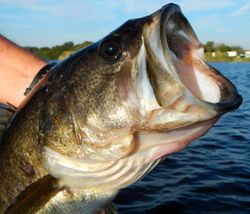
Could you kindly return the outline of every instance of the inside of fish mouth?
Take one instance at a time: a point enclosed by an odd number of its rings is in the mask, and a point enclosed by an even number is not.
[[[171,17],[166,20],[163,26],[166,37],[168,47],[174,64],[179,77],[182,82],[189,91],[197,98],[203,101],[211,103],[219,103],[221,99],[221,91],[217,81],[211,77],[208,72],[209,68],[203,61],[204,56],[204,52],[203,48],[191,26],[188,21],[182,13],[174,13]]]

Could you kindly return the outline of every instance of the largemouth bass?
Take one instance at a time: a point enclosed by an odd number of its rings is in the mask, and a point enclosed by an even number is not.
[[[242,100],[233,84],[217,70],[204,62],[203,49],[191,26],[177,5],[169,4],[150,15],[142,18],[130,20],[101,40],[74,54],[60,63],[46,75],[47,80],[42,82],[39,89],[34,89],[28,102],[13,116],[9,125],[2,138],[0,154],[0,213],[96,213],[112,201],[119,190],[135,182],[150,171],[162,157],[181,150],[195,139],[206,133],[211,126],[225,113],[238,108]]]

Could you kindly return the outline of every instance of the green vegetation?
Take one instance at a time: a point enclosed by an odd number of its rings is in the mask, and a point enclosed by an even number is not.
[[[204,44],[205,58],[208,61],[215,61],[222,62],[237,61],[241,62],[242,61],[250,62],[250,58],[248,58],[244,57],[244,53],[245,53],[242,47],[238,46],[230,46],[223,44],[216,44],[212,41],[208,41],[208,42]],[[24,47],[32,53],[38,56],[47,60],[62,60],[70,55],[75,52],[93,43],[89,41],[85,41],[85,42],[79,44],[75,44],[72,42],[65,42],[64,44],[51,47],[43,47],[39,48],[35,47]],[[232,57],[228,56],[228,51],[235,51],[237,52],[237,56]]]
[[[238,46],[229,46],[222,43],[223,44],[215,44],[214,42],[210,41],[208,41],[208,42],[204,44],[204,49],[205,53],[208,52],[220,52],[224,53],[228,51],[237,51],[239,53],[244,53],[244,51],[242,47]]]
[[[238,62],[250,62],[250,58],[248,58],[244,57],[244,53],[245,53],[242,47],[238,46],[229,46],[222,43],[223,44],[215,44],[214,42],[210,41],[207,42],[207,43],[202,46],[204,46],[205,58],[208,61],[227,62],[233,62],[231,61]],[[229,51],[234,51],[238,54],[235,56],[229,56],[227,52]]]
[[[25,47],[27,50],[36,55],[44,59],[49,60],[56,60],[60,59],[61,60],[65,58],[71,54],[93,43],[89,41],[85,41],[85,42],[79,44],[75,44],[72,42],[65,42],[65,43],[61,45],[57,45],[50,48],[48,47],[43,47],[39,48],[35,47]]]

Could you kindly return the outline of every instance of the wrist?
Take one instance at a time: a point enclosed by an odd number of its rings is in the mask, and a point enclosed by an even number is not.
[[[47,64],[47,62],[40,58],[33,55],[26,50],[20,47],[14,43],[10,41],[1,35],[0,36],[0,66],[1,64],[0,73],[0,102],[5,103],[9,103],[14,106],[19,106],[19,105],[25,97],[24,94],[25,89],[28,87],[39,70]]]

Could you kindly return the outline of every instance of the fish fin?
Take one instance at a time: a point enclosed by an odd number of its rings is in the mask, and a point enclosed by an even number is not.
[[[1,103],[0,104],[0,140],[1,138],[6,126],[9,124],[10,119],[15,112],[15,110],[12,106]]]
[[[103,209],[104,209],[104,213],[107,214],[117,214],[118,213],[117,208],[114,203],[109,203],[111,204],[107,204]]]
[[[28,214],[33,214],[39,211],[46,203],[63,189],[58,186],[58,180],[50,175],[47,175],[42,178],[36,182],[27,187],[27,188],[18,195],[14,203],[9,207],[5,213],[6,214],[19,214],[23,213]]]

